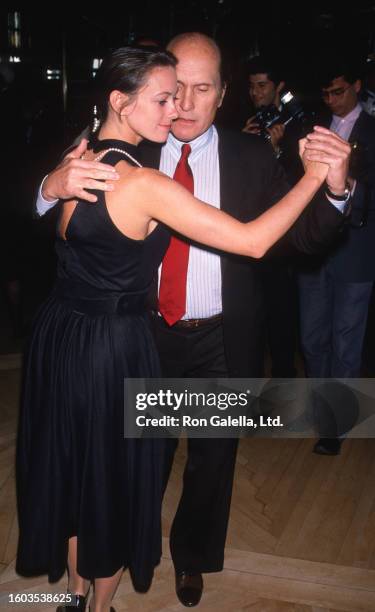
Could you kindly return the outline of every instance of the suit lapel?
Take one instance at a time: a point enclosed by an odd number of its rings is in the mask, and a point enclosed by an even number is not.
[[[230,214],[235,214],[236,207],[235,203],[240,199],[238,180],[238,161],[236,151],[230,143],[230,135],[223,130],[218,129],[218,135],[219,139],[218,144],[219,166],[220,176],[220,209]]]
[[[356,142],[362,135],[365,131],[365,126],[366,118],[365,113],[366,112],[362,111],[355,122],[351,133],[349,138],[349,142],[352,143]]]
[[[236,215],[238,211],[242,198],[242,193],[241,189],[246,181],[239,181],[239,177],[241,172],[239,166],[239,159],[236,148],[231,141],[230,134],[224,130],[218,129],[218,151],[220,179],[220,209],[231,215]],[[227,284],[225,281],[227,272],[228,262],[233,256],[223,252],[220,254],[221,264],[222,288],[223,301],[227,295],[226,288]]]

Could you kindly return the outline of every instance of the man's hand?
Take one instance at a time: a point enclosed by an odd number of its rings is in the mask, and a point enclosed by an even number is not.
[[[280,142],[282,139],[284,135],[285,131],[285,126],[282,124],[275,124],[266,130],[268,131],[268,132],[270,136],[270,140],[275,152],[278,152],[280,148]]]
[[[254,134],[259,135],[260,131],[259,125],[260,124],[256,123],[256,119],[255,115],[254,115],[247,120],[245,125],[242,131],[246,133]]]
[[[86,189],[95,189],[103,191],[112,191],[114,188],[113,181],[119,178],[118,174],[112,166],[99,162],[83,160],[81,158],[86,151],[88,140],[82,139],[79,145],[68,154],[64,158],[60,164],[48,175],[44,182],[42,192],[42,197],[48,201],[59,199],[69,199],[74,197],[91,202],[97,202],[97,197],[93,194],[88,193]]]
[[[344,194],[348,177],[349,162],[351,150],[350,145],[344,140],[329,130],[323,127],[315,126],[313,132],[307,135],[307,139],[304,146],[306,159],[313,161],[322,162],[329,165],[326,181],[329,190],[335,194],[340,195]]]

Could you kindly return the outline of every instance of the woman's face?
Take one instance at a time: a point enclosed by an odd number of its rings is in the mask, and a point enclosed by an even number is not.
[[[137,141],[143,138],[156,142],[165,142],[168,136],[172,122],[177,116],[174,100],[177,87],[176,73],[174,67],[158,67],[149,72],[147,81],[141,88],[133,100],[124,108],[129,128],[133,131]]]

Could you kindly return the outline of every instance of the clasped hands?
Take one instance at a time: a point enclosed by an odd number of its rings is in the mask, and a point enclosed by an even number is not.
[[[306,172],[314,170],[325,179],[329,191],[337,195],[343,195],[347,186],[348,181],[349,163],[351,151],[350,144],[334,133],[326,128],[319,126],[315,126],[313,132],[309,133],[306,138],[299,140],[299,151]]]

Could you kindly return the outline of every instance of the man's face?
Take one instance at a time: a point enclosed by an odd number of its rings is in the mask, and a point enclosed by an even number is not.
[[[279,103],[278,94],[282,87],[280,83],[277,87],[274,82],[269,79],[267,73],[259,73],[249,75],[249,94],[252,102],[256,108],[267,106],[274,104],[278,107]]]
[[[219,59],[214,49],[203,41],[185,41],[168,48],[178,58],[177,71],[178,88],[175,103],[178,117],[172,124],[171,131],[176,138],[184,142],[188,142],[196,138],[206,131],[214,121],[217,110],[221,105],[225,90],[221,83],[219,68]]]
[[[358,94],[362,83],[358,80],[351,84],[344,79],[341,75],[340,77],[333,79],[329,86],[322,89],[322,96],[325,103],[332,113],[340,117],[344,117],[350,113],[355,107],[358,101]]]

